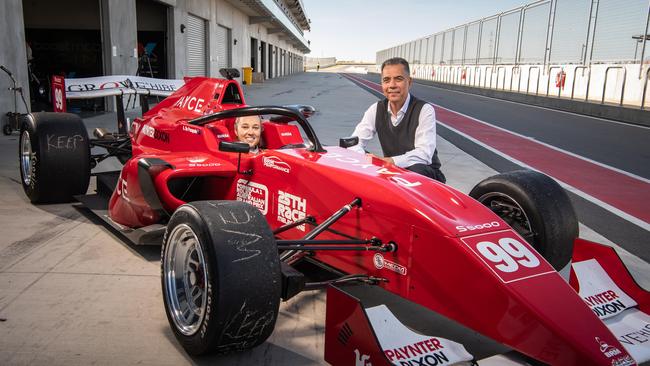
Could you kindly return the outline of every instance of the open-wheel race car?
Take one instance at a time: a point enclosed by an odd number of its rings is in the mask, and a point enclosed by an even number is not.
[[[611,248],[578,239],[578,223],[567,194],[553,179],[535,171],[522,171],[500,174],[478,183],[468,196],[451,187],[346,148],[357,142],[352,138],[342,138],[339,146],[323,146],[306,118],[314,110],[304,106],[247,106],[236,80],[195,77],[132,123],[128,135],[97,130],[91,140],[81,119],[71,114],[34,113],[22,124],[19,150],[22,184],[32,203],[65,202],[76,198],[135,244],[161,244],[161,283],[166,314],[177,340],[190,355],[247,350],[264,342],[273,333],[280,302],[307,290],[327,288],[325,360],[333,364],[379,365],[514,364],[593,365],[631,365],[650,360],[650,342],[640,341],[650,333],[650,294],[637,285]],[[261,150],[251,154],[249,144],[235,141],[234,122],[240,116],[262,115],[263,125]],[[124,164],[121,171],[97,173],[97,192],[86,195],[93,166],[113,155]],[[105,152],[91,154],[91,148],[103,148]]]

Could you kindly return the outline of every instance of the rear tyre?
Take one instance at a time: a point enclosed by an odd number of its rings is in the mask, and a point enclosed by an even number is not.
[[[90,151],[88,134],[82,120],[74,114],[41,112],[29,114],[23,118],[20,130],[19,149],[19,158],[22,187],[32,203],[53,203],[70,202],[74,195],[85,194],[88,188],[90,177]]]
[[[265,219],[258,210],[251,205],[235,201],[197,201],[183,205],[174,212],[168,224],[161,252],[161,277],[165,310],[174,335],[189,354],[227,353],[252,348],[264,342],[272,333],[277,317],[281,293],[280,264],[275,239]]]
[[[474,187],[469,195],[488,207],[506,222],[530,244],[558,271],[565,267],[571,259],[573,250],[573,244],[578,235],[578,221],[573,207],[567,194],[559,184],[549,177],[541,173],[530,170],[521,170],[496,175],[483,180]]]

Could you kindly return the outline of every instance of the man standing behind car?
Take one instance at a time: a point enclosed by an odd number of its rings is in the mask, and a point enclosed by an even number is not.
[[[384,61],[381,67],[381,84],[383,93],[386,98],[370,106],[366,111],[361,121],[356,127],[352,135],[359,137],[359,144],[349,149],[364,153],[369,141],[377,134],[385,157],[379,159],[444,183],[446,179],[440,169],[441,165],[437,155],[436,144],[436,121],[434,108],[429,104],[417,98],[409,93],[412,83],[409,65],[405,59],[397,57]]]

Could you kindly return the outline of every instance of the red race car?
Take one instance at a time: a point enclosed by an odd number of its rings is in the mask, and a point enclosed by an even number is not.
[[[135,244],[162,244],[161,279],[164,303],[170,326],[182,347],[191,355],[245,350],[265,342],[274,329],[280,302],[308,289],[328,288],[325,359],[332,364],[386,365],[504,364],[603,365],[632,365],[650,360],[650,316],[650,295],[636,284],[611,248],[578,239],[578,222],[567,195],[555,181],[538,172],[522,171],[500,174],[478,183],[468,196],[451,187],[345,148],[357,143],[353,138],[340,139],[340,146],[322,146],[307,119],[313,109],[306,106],[247,106],[237,81],[196,77],[133,122],[127,135],[98,129],[90,140],[81,119],[71,114],[34,113],[22,124],[19,153],[23,187],[32,202],[66,202],[75,197]],[[248,144],[235,141],[234,118],[255,115],[263,116],[262,149],[252,154]],[[93,166],[112,155],[125,164],[120,172],[96,173],[97,193],[86,195]],[[91,147],[102,147],[106,152],[93,155]]]

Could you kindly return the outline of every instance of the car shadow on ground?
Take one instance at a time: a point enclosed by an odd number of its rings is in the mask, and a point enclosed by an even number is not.
[[[164,327],[161,331],[173,347],[191,364],[204,366],[223,365],[268,365],[272,364],[293,365],[317,365],[321,363],[285,348],[267,341],[252,349],[230,354],[217,354],[201,356],[189,356],[175,338],[170,327]]]
[[[84,217],[95,225],[99,226],[117,241],[134,253],[138,255],[145,260],[149,262],[156,262],[160,261],[161,248],[157,245],[136,245],[119,231],[107,224],[93,213],[91,210],[81,204],[76,204],[71,206]]]

